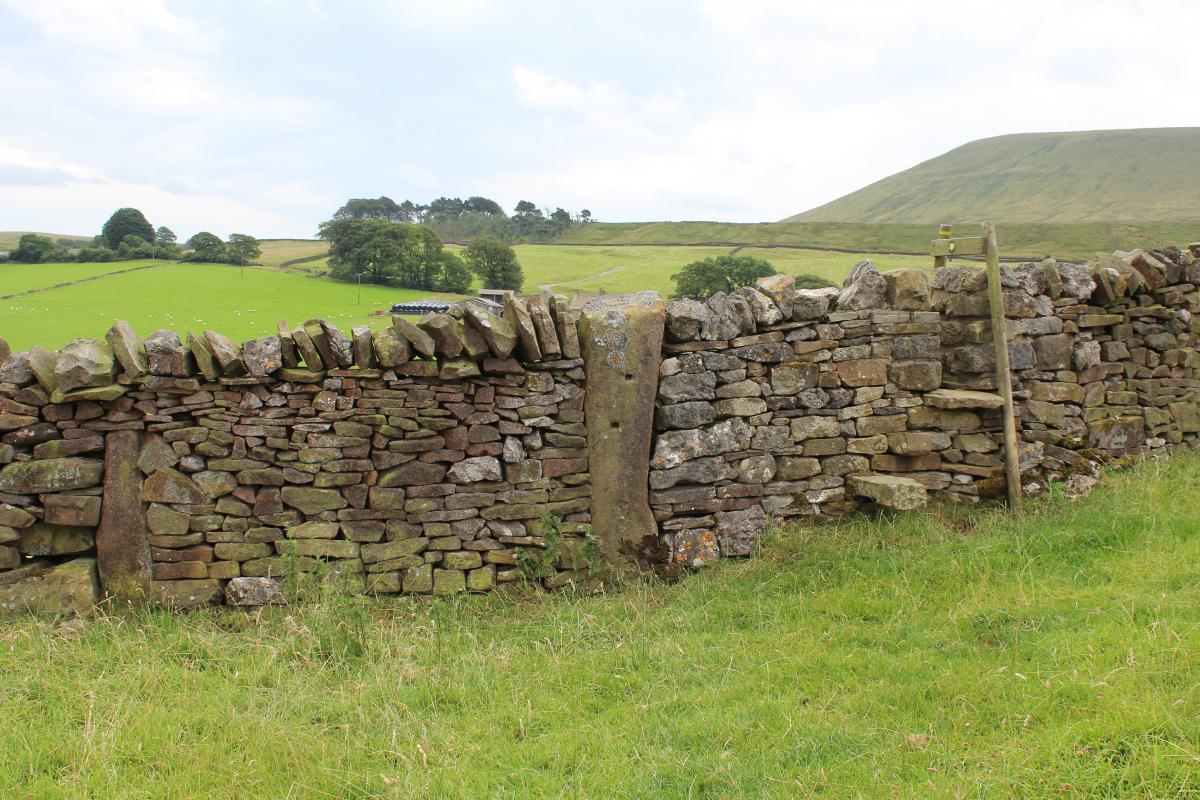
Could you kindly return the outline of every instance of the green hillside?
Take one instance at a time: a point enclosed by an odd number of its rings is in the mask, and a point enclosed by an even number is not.
[[[1158,128],[1152,129],[1013,134],[974,141],[821,206],[789,218],[784,222],[956,223],[990,218],[998,223],[1049,223],[1177,221],[1200,220],[1200,128]]]
[[[0,231],[0,250],[13,250],[17,248],[21,236],[29,232],[25,231]],[[45,236],[57,243],[60,239],[71,240],[76,247],[86,246],[91,240],[90,236],[36,232],[40,235]]]
[[[844,250],[863,252],[927,253],[930,239],[937,235],[937,223],[897,224],[787,221],[776,223],[662,222],[638,223],[596,223],[579,228],[557,240],[557,244],[604,246],[627,245],[739,245]],[[1184,244],[1200,239],[1200,221],[1172,223],[1110,223],[1100,222],[1069,224],[997,223],[1001,252],[1008,256],[1034,257],[1087,258],[1099,251]],[[975,235],[983,218],[957,215],[944,221],[964,220],[954,228],[958,235]]]

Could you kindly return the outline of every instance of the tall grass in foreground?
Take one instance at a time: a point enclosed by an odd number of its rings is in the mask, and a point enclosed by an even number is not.
[[[882,797],[1192,797],[1200,795],[1200,556],[1200,457],[1183,455],[1116,474],[1085,501],[1045,500],[1019,520],[999,510],[945,510],[774,531],[756,559],[725,564],[672,585],[639,582],[601,597],[509,593],[430,602],[349,598],[252,614],[226,610],[177,616],[143,609],[82,624],[25,620],[0,629],[0,796],[18,798]]]

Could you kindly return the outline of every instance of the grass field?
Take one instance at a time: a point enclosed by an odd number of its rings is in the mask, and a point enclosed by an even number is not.
[[[754,560],[726,563],[675,584],[640,583],[601,597],[515,593],[423,602],[338,600],[253,614],[222,610],[176,616],[146,611],[65,627],[28,619],[0,629],[0,788],[14,800],[92,797],[133,798],[739,798],[852,797],[1007,798],[1184,798],[1200,793],[1200,623],[1200,459],[1187,454],[1170,463],[1144,463],[1077,503],[1043,501],[1018,520],[998,510],[944,510],[778,532]]]
[[[42,292],[0,302],[0,335],[15,349],[24,349],[35,344],[54,349],[75,337],[102,337],[115,319],[127,319],[142,336],[165,326],[180,332],[213,329],[240,341],[274,332],[280,318],[294,325],[312,317],[323,317],[345,328],[370,322],[370,311],[403,301],[426,296],[430,293],[363,285],[360,294],[357,285],[266,269],[241,269],[228,265],[161,263],[153,268]],[[89,265],[36,265],[48,275]]]
[[[294,323],[320,315],[340,325],[367,324],[370,311],[398,302],[436,294],[364,285],[360,293],[355,285],[304,274],[325,266],[324,258],[282,270],[277,266],[292,258],[318,254],[323,243],[292,240],[264,250],[264,258],[277,268],[239,268],[226,265],[139,261],[102,264],[0,264],[0,294],[44,290],[0,302],[0,335],[18,350],[35,344],[55,349],[74,337],[101,337],[115,319],[126,319],[143,335],[164,326],[181,332],[212,328],[240,341],[273,332],[278,318]],[[537,292],[544,286],[564,294],[656,290],[668,297],[674,287],[670,276],[692,260],[731,253],[731,247],[589,247],[554,245],[519,245],[515,248],[525,273],[525,293]],[[741,248],[737,252],[767,259],[782,273],[814,274],[838,284],[861,255],[799,249]],[[908,266],[932,268],[929,257],[874,256],[880,269]],[[97,276],[109,276],[73,285],[55,285]],[[110,274],[147,266],[151,267],[124,274]]]
[[[327,242],[320,240],[288,240],[274,239],[272,240],[260,240],[260,246],[262,253],[258,261],[261,265],[273,268],[279,268],[287,262],[317,256],[323,256],[329,251]],[[309,261],[294,266],[298,269],[304,270],[309,267]]]
[[[20,237],[26,233],[26,231],[0,231],[0,250],[15,250],[18,246]],[[40,235],[45,236],[56,242],[60,239],[68,239],[76,242],[76,246],[85,246],[91,241],[91,236],[84,236],[38,232]]]
[[[102,263],[58,263],[36,264],[0,263],[0,298],[36,289],[46,289],[59,284],[87,279],[161,262],[143,260]],[[4,307],[0,305],[0,313]]]
[[[556,243],[561,245],[574,244],[628,245],[725,243],[749,245],[775,244],[821,248],[838,248],[869,252],[899,252],[926,253],[937,232],[937,225],[836,223],[832,222],[732,223],[706,222],[651,222],[647,223],[597,223],[573,229]],[[1002,256],[1038,258],[1048,255],[1060,258],[1090,258],[1097,252],[1140,247],[1184,246],[1200,239],[1200,222],[1139,224],[1121,223],[1042,224],[998,224],[998,239]],[[978,235],[979,223],[956,225],[955,234],[962,236]]]

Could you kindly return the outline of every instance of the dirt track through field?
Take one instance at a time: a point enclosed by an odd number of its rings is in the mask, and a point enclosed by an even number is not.
[[[596,274],[585,276],[572,280],[553,283],[540,284],[538,288],[547,291],[553,291],[553,287],[558,286],[577,284],[609,276],[625,269],[627,265],[619,265]]]
[[[14,299],[50,290],[103,279],[118,275],[160,267],[172,262],[162,262],[164,263],[146,265],[124,269],[102,274],[42,287],[27,290],[7,295],[0,295],[0,300]]]

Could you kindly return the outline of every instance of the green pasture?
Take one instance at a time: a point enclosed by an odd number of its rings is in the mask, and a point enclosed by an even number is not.
[[[0,298],[37,289],[46,289],[61,284],[92,278],[148,265],[165,263],[145,260],[99,263],[44,263],[40,264],[0,263]],[[0,301],[0,309],[3,309],[5,301]]]
[[[429,293],[367,285],[362,286],[273,270],[213,264],[160,263],[153,268],[0,301],[0,338],[5,338],[14,349],[25,349],[34,344],[53,349],[76,337],[102,337],[115,319],[127,319],[142,336],[162,327],[181,332],[213,329],[240,341],[275,332],[280,318],[294,325],[313,317],[323,317],[345,328],[372,322],[371,310],[388,308],[392,303],[430,296]],[[84,267],[89,265],[35,265],[39,269]]]
[[[278,268],[287,262],[317,256],[323,256],[329,251],[327,242],[320,240],[304,240],[273,239],[258,241],[262,252],[257,262],[263,266],[274,268]],[[289,265],[289,269],[295,269],[307,271],[311,268],[311,262],[304,262],[296,265]]]
[[[0,795],[17,800],[83,798],[629,798],[1186,798],[1200,795],[1200,517],[1200,459],[1187,454],[1113,476],[1087,499],[1036,501],[1021,519],[996,508],[931,510],[838,524],[800,525],[771,533],[754,559],[724,563],[675,583],[637,582],[598,597],[516,591],[432,601],[338,598],[253,613],[225,610],[176,615],[135,609],[79,624],[26,619],[0,627]]]
[[[699,245],[713,243],[751,245],[773,244],[817,248],[840,248],[868,252],[908,252],[920,254],[928,252],[930,240],[937,236],[937,224],[805,222],[751,223],[689,222],[646,222],[642,223],[595,223],[574,229],[559,239],[558,244],[640,245],[655,244]],[[1072,259],[1089,258],[1100,252],[1143,247],[1183,246],[1200,239],[1200,222],[1039,224],[1033,223],[1010,224],[997,222],[998,240],[1002,255],[1029,258],[1055,257]],[[955,224],[955,236],[973,236],[980,232],[979,221]]]

